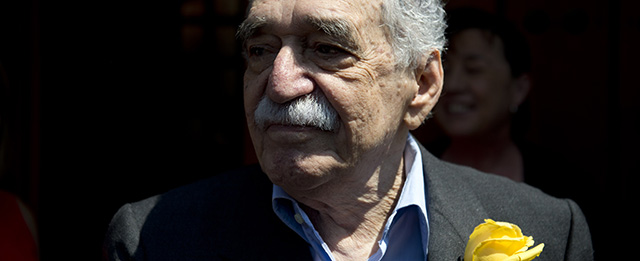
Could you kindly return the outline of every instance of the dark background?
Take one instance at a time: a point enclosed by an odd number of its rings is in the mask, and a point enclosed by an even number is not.
[[[120,206],[214,174],[255,161],[245,130],[242,102],[242,61],[234,34],[236,26],[242,19],[246,3],[238,0],[110,1],[59,2],[33,0],[0,2],[0,64],[3,123],[11,131],[1,137],[6,140],[0,187],[18,194],[33,210],[38,221],[42,260],[96,260],[101,258],[100,245],[110,218]],[[506,16],[524,31],[532,47],[534,84],[531,99],[532,120],[528,138],[562,155],[581,171],[570,174],[598,185],[588,190],[597,198],[586,207],[598,258],[609,260],[633,251],[628,239],[634,226],[633,211],[637,197],[631,197],[640,169],[637,149],[640,145],[639,91],[637,78],[640,38],[639,1],[563,1],[449,0],[448,8],[471,5]],[[430,132],[429,123],[417,131]]]

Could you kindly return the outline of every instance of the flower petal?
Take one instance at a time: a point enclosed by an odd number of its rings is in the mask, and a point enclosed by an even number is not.
[[[496,254],[505,254],[506,256],[510,256],[515,254],[520,251],[524,248],[526,251],[526,246],[525,246],[527,238],[522,237],[520,238],[512,238],[504,237],[506,238],[494,239],[488,239],[482,242],[475,250],[473,255],[478,257],[483,256],[490,256]]]
[[[507,261],[528,261],[532,260],[540,255],[544,247],[544,243],[541,243],[535,247],[521,253],[519,253],[504,260]]]
[[[533,237],[523,235],[521,230],[517,225],[506,222],[499,222],[489,219],[484,219],[485,223],[478,225],[470,236],[465,251],[464,260],[469,261],[496,261],[511,260],[515,261],[524,260],[531,260],[540,255],[543,248],[544,244],[539,245],[534,248],[529,249],[534,243]]]
[[[466,246],[464,260],[473,260],[473,254],[475,250],[481,242],[491,237],[492,232],[499,227],[496,222],[490,219],[484,219],[485,223],[483,223],[477,226],[469,237],[469,240]]]

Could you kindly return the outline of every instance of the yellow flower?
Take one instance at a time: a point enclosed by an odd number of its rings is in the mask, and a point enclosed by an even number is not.
[[[478,225],[470,236],[465,251],[464,261],[529,261],[540,255],[544,247],[544,244],[540,244],[533,248],[529,249],[534,243],[533,237],[528,236],[524,236],[518,226],[507,222],[497,222],[490,219],[484,219],[485,223]]]

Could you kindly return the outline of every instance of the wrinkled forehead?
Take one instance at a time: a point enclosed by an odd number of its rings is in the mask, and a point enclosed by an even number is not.
[[[381,19],[380,0],[288,0],[253,0],[250,4],[246,19],[241,26],[239,33],[239,37],[246,39],[258,30],[265,29],[283,34],[299,32],[309,27],[331,33],[339,32],[334,30],[337,26],[347,30],[338,30],[341,32],[354,32],[366,26],[377,25],[381,25]],[[328,27],[322,25],[333,25]]]
[[[254,0],[249,3],[248,15],[264,13],[280,13],[284,15],[295,13],[304,15],[308,14],[329,15],[342,15],[346,16],[353,15],[359,16],[380,15],[380,7],[382,4],[382,0]]]

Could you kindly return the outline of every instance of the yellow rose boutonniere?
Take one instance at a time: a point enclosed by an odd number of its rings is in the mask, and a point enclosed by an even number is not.
[[[470,236],[465,251],[464,261],[509,261],[513,260],[526,261],[531,260],[540,255],[544,247],[544,244],[540,244],[533,248],[529,249],[534,243],[533,237],[528,236],[524,236],[518,226],[507,222],[499,222],[489,219],[484,219],[485,223],[478,225]]]

